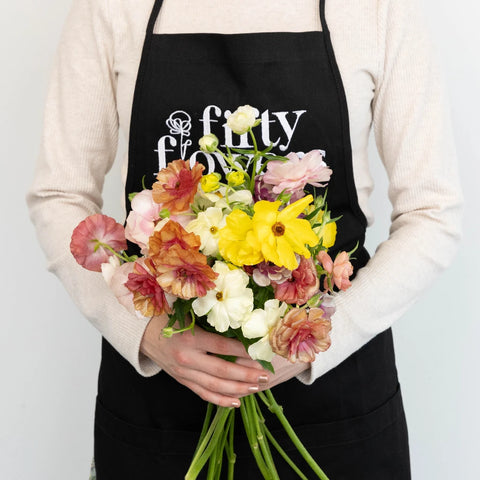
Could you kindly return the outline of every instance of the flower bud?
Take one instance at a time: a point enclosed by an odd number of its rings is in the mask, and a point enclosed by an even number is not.
[[[245,180],[245,176],[243,172],[239,171],[234,171],[229,173],[228,173],[226,177],[229,186],[235,187],[239,186],[243,184]]]
[[[201,151],[209,153],[215,152],[218,146],[219,142],[219,141],[216,135],[212,134],[207,134],[200,138],[199,143],[199,144]]]
[[[220,182],[221,176],[219,173],[214,172],[209,174],[202,176],[201,183],[202,190],[206,193],[212,192],[218,190],[220,186]]]
[[[251,128],[259,124],[255,118],[259,115],[259,111],[255,108],[249,105],[245,105],[240,107],[228,117],[227,122],[228,127],[235,133],[239,135],[243,135]]]

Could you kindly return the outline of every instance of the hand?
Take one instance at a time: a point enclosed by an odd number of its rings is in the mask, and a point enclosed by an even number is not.
[[[168,321],[165,315],[152,318],[147,326],[141,343],[140,350],[180,383],[186,386],[206,401],[225,407],[240,407],[239,399],[258,390],[262,383],[267,383],[271,374],[266,372],[259,363],[251,359],[242,344],[238,340],[227,338],[217,334],[207,332],[195,325],[195,335],[188,331],[181,334],[175,334],[170,338],[164,338],[161,331]],[[212,354],[234,355],[238,360],[234,363],[219,358]]]
[[[270,373],[268,383],[260,385],[260,389],[263,390],[271,388],[292,378],[298,375],[302,372],[310,368],[310,364],[302,362],[291,363],[286,359],[278,355],[275,355],[272,361],[273,366],[275,371],[275,375]]]

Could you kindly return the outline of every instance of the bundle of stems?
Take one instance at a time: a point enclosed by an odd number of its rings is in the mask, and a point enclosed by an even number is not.
[[[327,476],[311,456],[294,431],[283,412],[283,408],[276,401],[270,389],[242,398],[241,402],[240,411],[247,438],[252,452],[260,472],[265,480],[280,480],[272,455],[273,447],[297,475],[300,479],[307,480],[309,479],[292,460],[276,440],[266,425],[265,419],[262,413],[261,407],[262,403],[277,417],[293,444],[312,470],[316,477],[322,480],[328,480]],[[236,458],[234,451],[234,429],[236,408],[219,407],[209,403],[200,437],[189,469],[184,480],[195,480],[208,462],[207,480],[219,480],[221,475],[225,459],[227,460],[227,480],[233,480]]]

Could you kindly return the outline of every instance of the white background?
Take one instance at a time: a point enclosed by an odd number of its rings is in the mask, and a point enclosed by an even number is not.
[[[58,281],[45,271],[45,262],[28,219],[24,197],[33,175],[33,168],[40,143],[43,105],[52,61],[62,24],[70,4],[70,0],[3,0],[0,18],[1,51],[0,100],[1,203],[2,218],[0,236],[2,258],[0,280],[2,313],[0,341],[0,479],[5,480],[87,480],[92,453],[92,425],[101,336],[77,312]],[[424,0],[427,19],[443,62],[449,89],[462,178],[466,201],[464,239],[455,263],[421,300],[394,328],[399,373],[409,425],[413,478],[419,480],[446,478],[476,480],[480,478],[478,435],[480,428],[478,370],[480,364],[479,331],[476,300],[480,298],[477,288],[479,232],[478,210],[480,169],[479,127],[480,93],[479,31],[480,9],[474,0]],[[378,220],[367,236],[370,252],[387,234],[390,209],[385,199],[386,185],[380,163],[372,150],[372,161],[377,187],[372,203]],[[118,174],[112,174],[107,181],[105,211],[120,220]]]

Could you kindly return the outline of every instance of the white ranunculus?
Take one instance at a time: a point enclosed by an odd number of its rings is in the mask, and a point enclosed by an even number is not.
[[[263,309],[255,309],[249,316],[242,326],[243,335],[247,338],[255,338],[267,336],[270,330],[285,313],[287,306],[284,302],[280,303],[277,299],[272,299],[265,302]]]
[[[259,340],[259,341],[249,346],[248,353],[253,360],[262,360],[270,362],[273,359],[274,353],[269,342],[268,335]]]
[[[223,187],[219,190],[223,197],[216,199],[215,206],[219,208],[226,209],[230,209],[229,204],[238,203],[245,205],[251,205],[253,202],[253,198],[252,193],[248,190],[239,190],[228,193],[228,203],[225,196],[227,188]]]
[[[117,256],[113,255],[109,257],[108,262],[102,263],[101,266],[101,271],[105,281],[110,287],[112,280],[112,279],[116,269],[120,266],[120,260]]]
[[[248,275],[243,271],[239,269],[235,269],[231,270],[226,263],[217,261],[212,268],[219,275],[215,282],[216,285],[214,289],[209,290],[205,296],[195,299],[192,305],[195,314],[200,316],[207,315],[207,322],[220,332],[225,332],[230,327],[235,329],[241,327],[243,323],[253,309],[253,293],[251,289],[247,287],[249,280]]]
[[[218,252],[218,232],[225,224],[225,218],[221,208],[213,207],[208,207],[205,211],[198,214],[197,218],[193,220],[186,226],[186,231],[194,233],[200,237],[201,241],[201,245],[200,249],[204,255],[216,255]]]
[[[227,122],[228,127],[235,133],[239,135],[245,134],[249,129],[255,125],[259,112],[256,108],[252,107],[249,105],[245,105],[240,107],[228,117]]]

